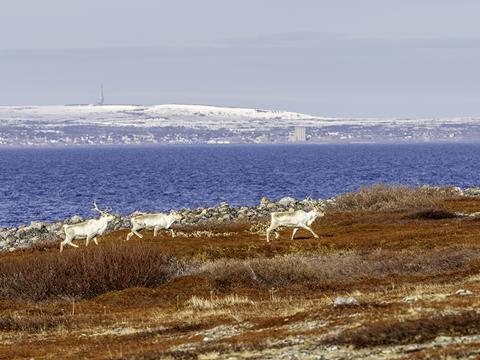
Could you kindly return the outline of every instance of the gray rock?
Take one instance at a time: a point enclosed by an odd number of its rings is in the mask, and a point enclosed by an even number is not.
[[[268,204],[272,203],[272,201],[265,197],[262,197],[260,201],[260,203],[259,208],[264,207]]]
[[[43,229],[46,228],[46,223],[38,221],[32,221],[28,228],[30,230],[36,230],[38,231]]]
[[[355,298],[351,297],[337,297],[334,302],[334,306],[336,307],[343,306],[358,306],[360,305],[358,301]]]
[[[69,220],[69,223],[72,224],[74,224],[79,223],[83,221],[83,218],[81,216],[75,215],[76,216],[72,216]]]
[[[459,296],[472,296],[473,294],[473,292],[469,290],[462,289],[458,289],[460,290],[457,290],[455,294]]]
[[[480,196],[480,186],[474,186],[476,187],[471,187],[464,190],[463,193],[464,196]]]
[[[409,295],[411,296],[407,296],[402,299],[403,302],[413,302],[420,301],[422,297],[414,295]]]
[[[290,197],[284,197],[278,201],[279,204],[284,206],[288,206],[292,204],[295,204],[296,200],[294,198]]]

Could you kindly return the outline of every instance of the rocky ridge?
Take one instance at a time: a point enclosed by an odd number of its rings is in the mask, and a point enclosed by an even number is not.
[[[225,223],[237,221],[251,222],[268,219],[271,212],[278,211],[311,210],[309,199],[299,200],[290,197],[285,197],[276,202],[263,197],[258,206],[246,206],[232,207],[225,201],[214,207],[191,209],[185,208],[178,211],[182,216],[182,220],[177,223],[184,226],[189,226]],[[79,216],[73,216],[72,218],[51,223],[47,222],[33,221],[28,225],[24,225],[14,228],[0,228],[0,251],[12,251],[29,248],[47,241],[61,240],[63,236],[61,229],[64,224],[75,224],[85,220]],[[141,213],[135,212],[126,216],[118,216],[116,220],[109,225],[107,232],[130,227],[130,218]],[[458,196],[475,197],[480,197],[480,186],[463,189],[452,187],[447,188],[450,194],[454,193]],[[332,206],[335,202],[335,198],[325,199],[310,200],[321,206]],[[446,188],[427,186],[424,188],[442,191]],[[457,214],[461,216],[467,216],[478,215],[474,214]]]
[[[267,219],[272,211],[278,211],[310,210],[311,206],[308,199],[299,200],[289,197],[285,197],[276,202],[263,197],[258,206],[247,206],[233,207],[224,201],[217,206],[213,207],[191,209],[185,208],[178,211],[183,217],[177,224],[185,226],[189,226],[225,223],[237,221],[243,221],[247,222],[258,220]],[[0,251],[11,251],[29,248],[43,242],[63,239],[62,226],[65,224],[73,224],[88,220],[78,216],[73,216],[72,218],[60,221],[50,223],[37,221],[32,222],[28,225],[22,225],[16,228],[0,228]],[[117,216],[116,220],[110,223],[107,232],[131,227],[130,226],[130,218],[141,213],[137,211],[125,216]],[[334,201],[332,198],[328,200],[311,200],[318,205],[326,205]]]

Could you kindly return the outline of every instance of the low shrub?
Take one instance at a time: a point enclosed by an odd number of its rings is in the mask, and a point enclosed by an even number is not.
[[[456,214],[447,210],[439,209],[426,209],[424,210],[416,211],[406,215],[405,218],[409,219],[426,220],[436,220],[443,219],[456,218],[457,216]]]
[[[39,252],[27,253],[21,257],[0,259],[0,296],[6,298],[20,298],[34,301],[65,297],[78,298],[91,298],[103,293],[114,290],[120,290],[132,287],[156,287],[185,272],[188,268],[188,264],[171,256],[165,256],[162,249],[153,243],[138,243],[135,247],[124,244],[111,242],[98,246],[90,246],[79,251],[53,252],[43,253]]]
[[[343,289],[350,284],[361,281],[369,283],[400,276],[412,277],[438,276],[439,274],[478,270],[475,260],[480,254],[480,249],[471,248],[431,250],[427,252],[377,250],[367,254],[351,251],[344,253],[328,253],[294,254],[269,258],[232,259],[226,258],[204,262],[181,260],[171,256],[165,256],[158,243],[140,242],[132,246],[120,243],[110,242],[102,245],[62,252],[32,252],[0,259],[0,297],[4,298],[37,301],[74,298],[81,299],[92,298],[104,293],[138,287],[143,288],[154,288],[186,275],[207,279],[212,282],[212,286],[221,291],[240,287],[255,288],[279,288],[300,285],[315,289],[325,288],[334,289]]]
[[[358,348],[362,348],[374,346],[392,345],[396,345],[412,343],[420,343],[432,340],[438,336],[457,336],[477,334],[480,332],[480,314],[473,311],[463,312],[463,313],[406,320],[402,321],[386,321],[365,325],[351,330],[347,330],[326,342],[342,345],[352,345]]]
[[[306,285],[310,287],[321,287],[327,284],[331,285],[336,283],[341,287],[343,283],[360,279],[380,279],[395,276],[418,276],[433,275],[458,270],[470,264],[472,260],[480,254],[480,250],[471,249],[451,250],[433,250],[422,254],[410,251],[378,251],[368,254],[357,253],[352,251],[345,254],[331,253],[323,254],[278,256],[273,258],[258,258],[246,260],[222,259],[206,263],[194,271],[196,275],[208,277],[215,281],[220,288],[249,287],[286,287],[296,284]]]
[[[378,184],[368,187],[363,187],[356,192],[352,192],[341,195],[337,197],[333,209],[337,210],[350,211],[366,210],[371,211],[399,211],[417,209],[434,208],[438,206],[439,200],[447,196],[444,192],[427,189],[402,186],[396,186],[385,184]]]

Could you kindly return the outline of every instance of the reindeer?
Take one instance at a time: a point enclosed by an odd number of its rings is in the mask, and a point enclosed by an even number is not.
[[[67,224],[63,225],[62,229],[65,234],[65,238],[60,245],[60,252],[62,252],[64,245],[69,245],[76,248],[79,246],[72,243],[73,240],[78,239],[86,239],[86,247],[92,238],[96,245],[98,245],[97,237],[103,234],[107,228],[109,222],[114,221],[115,216],[108,213],[112,209],[100,210],[98,207],[95,200],[93,201],[94,206],[93,211],[97,211],[101,216],[97,219],[91,219],[80,223],[69,225]]]
[[[314,210],[308,212],[301,210],[294,211],[288,212],[275,212],[271,213],[271,223],[269,227],[266,232],[267,242],[269,242],[269,236],[271,231],[275,231],[275,239],[279,239],[279,234],[276,229],[279,227],[292,227],[294,228],[292,233],[291,240],[293,240],[295,235],[299,228],[305,229],[311,232],[315,238],[320,238],[310,227],[317,217],[323,217],[325,213],[322,208],[316,205],[309,199],[307,199],[309,204]]]
[[[129,240],[134,234],[141,238],[144,238],[139,232],[139,230],[146,229],[151,230],[149,229],[154,229],[154,236],[156,237],[160,229],[170,229],[172,237],[175,237],[174,230],[170,228],[172,224],[176,221],[181,219],[183,217],[178,213],[173,210],[170,214],[160,213],[153,213],[136,215],[130,219],[132,227],[125,240]]]

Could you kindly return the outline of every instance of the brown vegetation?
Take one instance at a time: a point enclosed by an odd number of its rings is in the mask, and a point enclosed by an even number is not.
[[[377,191],[377,201],[355,199],[353,210],[330,209],[325,217],[316,221],[313,226],[321,239],[315,239],[307,232],[299,231],[297,240],[289,241],[291,230],[282,230],[280,239],[267,244],[263,233],[251,232],[252,224],[240,223],[203,227],[178,228],[183,233],[199,231],[194,238],[184,235],[174,238],[164,233],[155,238],[151,232],[143,231],[144,238],[124,241],[127,229],[102,236],[98,244],[58,252],[58,244],[46,244],[35,249],[0,254],[0,358],[126,358],[133,359],[218,357],[285,357],[302,354],[335,356],[339,358],[406,356],[414,354],[420,358],[439,358],[443,356],[475,357],[480,339],[480,319],[477,310],[480,303],[480,221],[471,218],[450,216],[456,212],[476,212],[480,210],[480,199],[455,198],[423,191],[434,205],[422,201],[406,206],[408,193],[401,189],[390,204]],[[360,302],[359,306],[333,307],[336,296],[353,296]],[[454,293],[461,288],[473,291],[472,296],[459,296]]]
[[[467,271],[477,271],[478,265],[471,261],[480,255],[480,249],[464,249],[460,250],[451,249],[447,250],[434,250],[427,253],[418,253],[410,251],[395,252],[378,250],[364,255],[354,251],[343,254],[318,254],[306,256],[293,255],[281,256],[269,259],[264,258],[245,260],[222,259],[204,264],[197,272],[201,276],[207,277],[213,280],[222,288],[233,289],[237,287],[249,287],[284,288],[292,286],[305,286],[311,289],[340,289],[347,284],[351,286],[359,285],[361,280],[369,279],[368,283],[374,283],[386,278],[406,276],[412,277],[433,277],[443,273]]]
[[[50,330],[48,329],[56,328],[60,326],[65,327],[70,327],[72,322],[71,318],[62,316],[63,317],[55,316],[38,315],[20,316],[9,316],[0,316],[0,331],[24,331],[32,332]]]
[[[350,211],[366,210],[375,211],[401,211],[414,209],[431,208],[437,206],[440,200],[444,199],[452,193],[444,189],[424,188],[415,188],[404,186],[396,186],[385,184],[377,184],[369,187],[362,187],[359,191],[347,193],[337,197],[335,207],[337,210]]]
[[[63,297],[82,298],[90,298],[106,292],[140,286],[145,287],[154,287],[162,284],[185,271],[187,265],[183,262],[170,256],[165,256],[159,248],[150,243],[138,244],[134,247],[119,243],[107,243],[100,247],[93,246],[77,251],[71,251],[60,254],[55,251],[44,253],[32,252],[23,256],[11,257],[4,257],[0,259],[0,296],[4,298],[18,298],[37,301]]]
[[[456,218],[457,216],[456,214],[450,211],[445,210],[441,209],[426,209],[424,210],[416,211],[409,214],[404,218],[410,219],[427,220],[434,220],[447,219]]]
[[[480,334],[480,314],[474,311],[468,311],[457,314],[453,314],[440,316],[426,317],[401,321],[383,321],[376,323],[370,324],[351,330],[345,331],[335,338],[329,341],[329,343],[353,345],[357,347],[363,347],[398,344],[419,343],[431,340],[439,336],[452,336]]]

